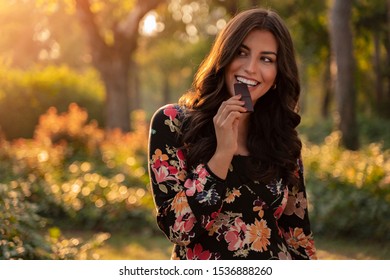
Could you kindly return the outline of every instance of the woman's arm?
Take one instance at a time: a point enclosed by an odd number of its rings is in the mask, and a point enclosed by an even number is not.
[[[160,228],[171,241],[180,245],[187,245],[202,235],[212,224],[219,212],[225,195],[225,189],[223,185],[223,181],[213,174],[206,164],[200,164],[192,170],[187,170],[185,154],[181,148],[183,146],[178,137],[181,124],[182,114],[180,108],[176,105],[167,105],[156,112],[153,117],[151,123],[149,139],[149,174],[155,203],[157,210],[157,221]]]
[[[307,198],[304,181],[302,161],[298,159],[296,175],[299,180],[298,186],[289,187],[289,191],[287,205],[278,222],[279,226],[292,254],[294,259],[317,259],[313,236],[311,231],[309,218]]]

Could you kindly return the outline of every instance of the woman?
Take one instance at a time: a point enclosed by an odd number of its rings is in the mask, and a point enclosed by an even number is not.
[[[149,148],[149,171],[157,212],[157,221],[160,228],[174,245],[171,259],[316,259],[315,248],[310,227],[301,160],[301,143],[295,130],[301,119],[296,111],[300,88],[292,40],[288,30],[279,16],[274,12],[262,9],[252,9],[239,14],[230,21],[218,36],[211,51],[200,67],[195,77],[192,90],[181,98],[178,104],[166,105],[155,113],[151,124]],[[233,88],[236,83],[246,84],[255,108],[253,113],[247,112],[240,92],[236,95]]]

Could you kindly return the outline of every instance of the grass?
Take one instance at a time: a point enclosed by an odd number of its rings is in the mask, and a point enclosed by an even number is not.
[[[390,260],[390,246],[389,242],[381,244],[382,243],[355,240],[336,239],[321,237],[316,236],[315,240],[319,259],[326,260]]]
[[[154,235],[149,232],[132,233],[130,232],[116,232],[111,234],[111,238],[100,248],[96,252],[102,260],[164,260],[169,259],[172,247],[171,243],[161,234]],[[316,236],[315,240],[317,249],[317,253],[320,260],[390,260],[390,243],[381,244],[373,242],[339,239],[320,237]],[[67,232],[66,235],[86,239],[90,238],[95,232],[82,231],[84,232]]]

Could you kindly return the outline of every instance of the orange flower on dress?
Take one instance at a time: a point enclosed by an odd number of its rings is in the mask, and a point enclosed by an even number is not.
[[[294,248],[297,249],[300,247],[306,248],[307,245],[309,245],[308,238],[305,234],[302,228],[294,228],[293,230],[291,227],[289,232],[285,234],[285,238],[288,244]]]
[[[308,240],[308,243],[305,249],[305,251],[309,257],[310,259],[314,260],[318,259],[316,253],[316,249],[313,238],[310,236]]]
[[[169,159],[168,155],[161,153],[163,152],[159,149],[156,149],[154,155],[152,157],[153,162],[156,162],[158,160],[163,161],[167,161]]]
[[[259,252],[268,251],[267,246],[271,244],[270,243],[269,239],[271,235],[271,231],[270,228],[268,228],[266,220],[262,219],[259,221],[256,219],[254,224],[251,225],[249,231],[249,242],[252,243],[251,248],[255,251]]]
[[[228,192],[227,193],[227,197],[225,198],[225,202],[230,203],[234,202],[234,201],[236,197],[240,197],[241,195],[241,194],[240,190],[239,190],[235,188],[232,188],[234,189]]]
[[[180,191],[174,198],[172,204],[172,209],[174,210],[175,214],[176,217],[184,215],[186,213],[190,212],[190,209],[187,198],[184,191]]]

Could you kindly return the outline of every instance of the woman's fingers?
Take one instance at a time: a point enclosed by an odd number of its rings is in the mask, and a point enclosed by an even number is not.
[[[214,125],[217,141],[217,151],[229,154],[233,154],[237,148],[237,143],[238,125],[240,118],[247,110],[243,106],[244,102],[240,100],[240,96],[234,96],[227,100],[222,103],[217,113],[213,119]]]
[[[239,114],[234,114],[234,116],[239,116],[240,112],[241,113],[247,112],[245,107],[243,107],[244,103],[244,101],[240,100],[240,96],[234,96],[229,99],[223,102],[214,118],[217,123],[224,123],[225,121],[229,116],[231,112],[236,112]]]

